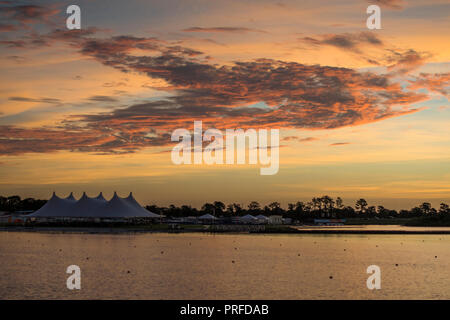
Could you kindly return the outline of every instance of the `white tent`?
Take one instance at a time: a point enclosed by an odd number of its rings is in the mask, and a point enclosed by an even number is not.
[[[54,217],[63,216],[66,211],[67,213],[76,202],[69,197],[64,199],[59,197],[53,192],[51,199],[47,201],[45,205],[35,212],[29,215],[31,217]],[[71,193],[72,197],[73,199],[73,195]]]
[[[213,220],[217,218],[210,214],[206,214],[204,215],[203,215],[199,217],[198,218],[198,219],[203,220]]]
[[[100,193],[95,199],[97,200],[106,201],[106,200],[103,196],[102,192],[100,192]],[[72,193],[71,194],[72,196]]]
[[[86,193],[83,193],[82,197],[77,201],[74,202],[66,212],[63,212],[65,217],[100,217],[103,208],[107,200],[98,200],[96,196],[96,198],[91,198],[86,195]]]
[[[261,214],[255,217],[258,219],[261,220],[267,220],[268,222],[269,218],[266,216]]]
[[[76,201],[76,199],[74,197],[72,191],[69,196],[63,200],[67,200]]]
[[[241,220],[254,221],[258,219],[252,215],[248,214],[246,215],[242,217],[241,216]]]
[[[32,217],[56,217],[79,218],[130,218],[134,217],[159,218],[160,216],[145,209],[135,200],[131,193],[127,198],[120,198],[115,192],[113,197],[108,202],[103,196],[101,192],[96,198],[90,198],[84,193],[78,201],[74,198],[72,192],[66,199],[59,198],[54,192],[52,198],[41,208],[29,216]]]

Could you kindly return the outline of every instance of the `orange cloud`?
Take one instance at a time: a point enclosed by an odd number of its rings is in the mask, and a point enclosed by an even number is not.
[[[403,0],[368,0],[367,2],[371,4],[373,4],[380,5],[380,6],[392,9],[402,9],[403,7]]]
[[[191,27],[189,28],[184,29],[181,31],[188,32],[197,32],[218,33],[239,33],[256,32],[260,32],[265,33],[265,31],[254,29],[247,28],[243,27],[196,27]]]
[[[410,84],[409,89],[416,89],[425,88],[429,90],[445,96],[450,97],[450,73],[430,74],[425,73],[421,73],[419,77],[415,77],[415,79],[409,81]]]
[[[133,152],[142,148],[170,144],[170,132],[178,127],[190,128],[194,120],[202,120],[205,127],[226,128],[247,128],[328,129],[366,124],[419,111],[409,105],[427,99],[428,95],[405,90],[397,83],[391,81],[393,73],[403,74],[422,63],[424,57],[413,50],[401,53],[392,51],[390,74],[382,75],[345,68],[305,64],[268,59],[235,62],[227,65],[212,64],[201,52],[153,38],[128,36],[96,37],[97,28],[82,30],[56,30],[43,35],[31,34],[22,39],[23,45],[47,45],[63,42],[84,56],[92,58],[102,64],[126,72],[135,72],[166,82],[173,96],[158,100],[140,103],[103,113],[71,115],[54,127],[30,129],[0,126],[0,148],[3,154],[17,154],[29,152],[49,152],[59,150],[68,150],[90,152]],[[331,35],[314,40],[324,44],[357,50],[361,43],[380,46],[384,43],[373,34],[361,33],[356,35]],[[99,101],[105,103],[117,101],[114,97],[98,95],[89,97],[89,101]],[[43,98],[14,97],[23,100]],[[53,101],[49,97],[44,101]],[[264,107],[256,105],[263,103]]]
[[[341,146],[351,144],[348,142],[339,142],[337,143],[333,143],[328,146]]]

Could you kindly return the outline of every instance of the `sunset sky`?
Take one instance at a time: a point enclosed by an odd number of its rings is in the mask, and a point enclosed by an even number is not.
[[[382,204],[392,209],[409,208],[429,199],[436,207],[443,201],[450,202],[450,4],[448,0],[327,0],[273,0],[180,0],[146,1],[142,0],[26,1],[0,1],[0,194],[48,199],[53,191],[63,197],[73,190],[78,197],[84,191],[93,196],[102,191],[109,198],[115,190],[123,197],[132,191],[141,204],[188,204],[196,206],[215,200],[247,204],[251,201],[287,203],[322,195],[341,196],[346,205],[353,205],[356,198],[365,197],[371,205]],[[277,175],[261,176],[258,165],[174,165],[171,160],[171,133],[178,128],[193,129],[194,120],[202,120],[204,128],[280,129],[280,167]],[[73,3],[81,7],[81,30],[67,30],[65,9]],[[371,3],[381,6],[381,30],[368,30],[366,9]]]

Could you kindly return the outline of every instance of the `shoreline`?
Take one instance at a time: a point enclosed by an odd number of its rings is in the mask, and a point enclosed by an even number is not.
[[[349,235],[353,234],[382,235],[445,235],[450,234],[450,230],[431,230],[435,227],[429,227],[430,230],[360,230],[340,229],[336,228],[332,229],[306,229],[302,230],[287,226],[279,228],[264,230],[252,230],[252,228],[236,230],[212,230],[208,228],[172,229],[150,229],[127,227],[42,227],[32,227],[15,226],[11,227],[0,227],[0,232],[26,232],[49,233],[60,233],[102,234],[156,233],[200,233],[223,234],[338,234]]]

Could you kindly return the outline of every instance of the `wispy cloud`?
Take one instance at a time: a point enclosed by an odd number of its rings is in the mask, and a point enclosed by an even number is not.
[[[450,98],[450,73],[441,73],[429,74],[421,73],[420,75],[414,78],[414,80],[409,80],[411,90],[412,89],[417,89],[424,88],[439,94],[441,94],[449,98]]]
[[[266,33],[266,31],[256,29],[241,27],[192,27],[184,29],[182,31],[186,32],[215,33],[239,33],[239,34],[251,32]]]
[[[109,96],[95,95],[97,96],[92,96],[87,99],[91,101],[102,102],[117,102],[118,100],[116,98]]]
[[[13,31],[17,29],[17,27],[12,24],[6,24],[0,23],[0,32],[8,32]]]
[[[313,137],[306,137],[302,138],[297,136],[288,136],[281,139],[284,141],[294,141],[303,142],[310,142],[319,140],[319,138]]]
[[[393,9],[402,9],[403,7],[403,0],[367,0],[368,3],[373,4],[379,5],[382,7]]]
[[[373,33],[369,32],[362,32],[358,33],[329,34],[320,35],[312,37],[309,36],[300,38],[298,39],[302,42],[314,46],[319,46],[326,45],[336,47],[341,49],[348,50],[356,52],[361,52],[361,46],[366,45],[379,46],[383,46],[383,42],[378,36]]]
[[[51,24],[51,18],[61,11],[53,6],[48,6],[33,4],[24,4],[13,2],[9,2],[5,1],[0,4],[0,14],[10,28],[12,27],[14,29],[8,31],[16,30],[19,26],[21,28],[25,28],[33,24]]]
[[[432,54],[426,53],[420,53],[412,49],[404,51],[392,50],[388,50],[391,54],[387,56],[386,61],[393,64],[388,66],[388,70],[395,74],[406,74],[416,69],[425,63],[426,59],[430,58]]]
[[[61,100],[60,99],[50,98],[36,98],[22,97],[16,96],[14,97],[9,97],[8,100],[10,101],[25,102],[42,103],[57,104],[61,103]]]
[[[328,146],[341,146],[351,144],[348,142],[336,142],[338,143],[333,143]]]

